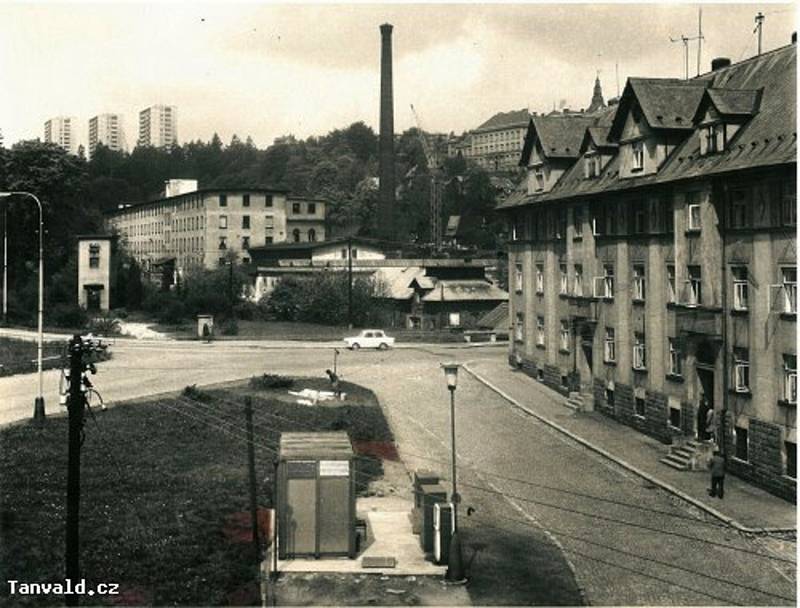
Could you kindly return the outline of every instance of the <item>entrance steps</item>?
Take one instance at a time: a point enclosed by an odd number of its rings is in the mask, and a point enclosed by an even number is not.
[[[565,404],[572,409],[578,412],[584,411],[584,400],[580,392],[574,391],[569,393],[569,396]]]
[[[669,454],[659,460],[664,464],[678,470],[701,470],[706,469],[715,445],[710,442],[699,442],[694,440],[690,440],[683,443],[671,446]]]

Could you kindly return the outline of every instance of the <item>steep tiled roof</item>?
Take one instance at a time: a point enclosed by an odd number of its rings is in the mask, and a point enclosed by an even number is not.
[[[747,116],[755,114],[758,110],[762,90],[719,88],[708,88],[699,108],[704,108],[706,100],[712,104],[721,115],[728,116]],[[700,116],[695,116],[696,120]]]
[[[616,149],[618,144],[609,140],[608,137],[610,131],[610,127],[590,127],[586,129],[580,150],[582,155],[586,150],[590,141],[591,141],[597,149]]]
[[[487,131],[515,127],[525,127],[530,119],[530,113],[526,108],[518,111],[502,112],[496,114],[478,127],[475,131]]]
[[[508,299],[508,293],[485,280],[477,279],[464,279],[460,280],[439,280],[434,289],[422,297],[423,302],[460,301],[503,301]]]
[[[558,115],[556,116],[536,116],[532,120],[536,134],[545,157],[550,158],[577,158],[580,154],[580,148],[585,130],[595,122],[595,117],[591,115]]]

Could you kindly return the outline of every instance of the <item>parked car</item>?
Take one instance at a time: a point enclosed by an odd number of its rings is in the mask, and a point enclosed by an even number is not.
[[[105,350],[108,348],[108,344],[101,338],[96,336],[91,332],[81,336],[83,343],[84,347],[93,350]]]
[[[382,330],[366,329],[360,332],[358,336],[345,338],[344,341],[347,347],[352,350],[356,350],[360,348],[376,348],[380,350],[386,350],[394,345],[395,338],[388,336]]]

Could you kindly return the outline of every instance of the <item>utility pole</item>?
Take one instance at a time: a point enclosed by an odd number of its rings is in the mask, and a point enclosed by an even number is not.
[[[83,344],[80,335],[75,335],[70,342],[69,348],[70,362],[70,380],[68,404],[68,451],[67,496],[65,571],[66,577],[76,584],[80,579],[79,550],[80,473],[80,453],[84,406],[84,395],[82,389],[83,361]],[[79,594],[72,593],[65,596],[66,606],[79,606]]]
[[[233,294],[233,260],[229,260],[228,294],[229,300],[229,308],[231,319],[233,316],[234,311]]]
[[[762,12],[758,12],[755,18],[756,28],[755,26],[754,32],[757,32],[758,36],[758,50],[757,54],[760,55],[762,52],[762,36],[763,22],[765,18]]]
[[[252,398],[248,396],[244,398],[246,420],[248,461],[250,505],[252,532],[252,538],[258,572],[260,572],[261,556],[261,551],[257,513],[256,473],[255,468],[253,426]]]
[[[7,326],[8,320],[7,316],[8,306],[8,299],[7,295],[8,289],[8,256],[7,211],[7,202],[4,202],[3,215],[3,297],[2,304],[3,324]]]
[[[348,259],[348,325],[351,330],[353,327],[353,281],[352,258],[352,237],[348,237],[347,245]]]

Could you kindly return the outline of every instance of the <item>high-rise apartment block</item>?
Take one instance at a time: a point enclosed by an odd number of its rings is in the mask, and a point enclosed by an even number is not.
[[[97,145],[101,144],[114,151],[123,151],[127,148],[126,144],[123,125],[123,118],[121,114],[107,113],[95,116],[89,120],[88,129],[88,146],[89,158],[93,157]]]
[[[44,125],[44,138],[45,142],[57,144],[70,154],[77,154],[77,142],[75,133],[77,118],[66,116],[59,116],[47,120]]]
[[[161,148],[169,148],[177,144],[177,106],[155,105],[140,111],[139,116],[139,133],[138,146],[151,146]]]

